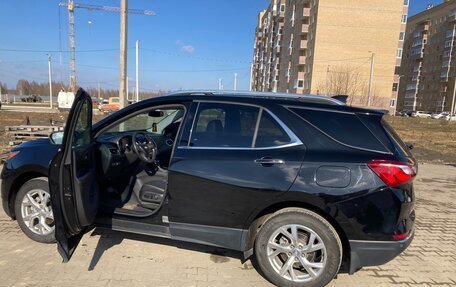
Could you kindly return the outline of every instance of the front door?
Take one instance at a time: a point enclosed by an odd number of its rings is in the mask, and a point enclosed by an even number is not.
[[[98,209],[98,188],[96,182],[95,145],[92,134],[92,102],[90,97],[84,90],[79,89],[67,120],[61,147],[51,163],[49,175],[50,192],[55,224],[55,235],[59,252],[65,263],[69,260],[80,240],[86,228],[93,223]]]

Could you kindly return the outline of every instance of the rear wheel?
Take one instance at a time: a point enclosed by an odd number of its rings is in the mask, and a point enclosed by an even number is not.
[[[35,241],[43,243],[50,243],[55,242],[54,231],[54,219],[51,205],[50,196],[47,178],[43,177],[30,180],[23,184],[16,195],[15,206],[15,214],[19,225],[23,232],[30,238]]]
[[[337,275],[342,259],[342,244],[336,231],[324,218],[315,213],[308,210],[296,208],[289,208],[277,212],[262,225],[255,242],[255,254],[258,265],[264,275],[269,281],[278,286],[325,286]]]

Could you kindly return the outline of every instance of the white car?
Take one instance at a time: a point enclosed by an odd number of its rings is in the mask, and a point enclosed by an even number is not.
[[[431,118],[431,114],[427,112],[420,111],[416,111],[412,113],[412,117],[427,118]]]
[[[450,120],[450,115],[448,112],[446,116],[442,117],[442,119],[449,120]],[[451,120],[452,121],[456,121],[456,114],[453,114]]]
[[[449,115],[449,112],[439,112],[441,113],[436,113],[432,114],[431,118],[432,117],[434,119],[442,119]]]

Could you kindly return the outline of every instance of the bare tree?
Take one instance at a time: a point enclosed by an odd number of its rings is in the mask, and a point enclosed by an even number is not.
[[[335,66],[328,70],[326,78],[324,82],[320,83],[319,90],[324,91],[328,96],[341,95],[347,95],[351,96],[360,94],[362,90],[366,83],[365,78],[364,80],[357,68],[349,65],[341,65],[339,66]]]

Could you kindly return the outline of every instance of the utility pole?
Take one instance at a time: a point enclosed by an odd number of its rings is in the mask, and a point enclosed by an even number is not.
[[[137,39],[136,44],[136,85],[135,89],[136,95],[136,102],[139,102],[139,42]]]
[[[456,89],[456,76],[454,79],[454,83],[452,99],[450,115],[449,120],[451,121],[453,117],[453,115],[455,112],[455,105]]]
[[[252,84],[253,86],[253,63],[251,63],[250,66],[250,77],[249,86],[249,90],[252,91],[253,89]]]
[[[50,105],[50,109],[54,108],[53,107],[52,89],[52,79],[51,62],[51,56],[52,55],[48,54],[48,65],[49,83],[49,87]]]
[[[368,99],[367,106],[370,106],[371,104],[372,90],[372,86],[374,67],[374,63],[375,53],[371,51],[370,50],[371,54],[371,59],[370,74],[369,78],[368,95]]]
[[[98,99],[102,98],[101,97],[101,91],[100,82],[98,82]]]
[[[115,7],[100,5],[95,5],[74,3],[74,0],[68,0],[68,2],[60,2],[59,6],[67,7],[69,14],[69,30],[70,58],[70,88],[72,92],[76,92],[76,83],[75,60],[75,49],[74,16],[74,8],[86,9],[90,11],[96,10],[109,12],[120,13],[121,15],[121,50],[120,48],[121,56],[121,69],[122,67],[122,59],[125,54],[125,70],[126,68],[126,48],[127,40],[126,36],[127,32],[127,13],[136,14],[140,14],[148,16],[156,16],[155,12],[148,10],[135,10],[137,9],[128,10],[127,0],[121,0],[121,7]],[[124,39],[125,49],[122,49],[122,39]],[[122,86],[122,79],[121,77],[120,85]],[[126,38],[122,37],[122,32],[125,37]],[[122,105],[122,96],[120,101]],[[122,76],[122,68],[120,73]],[[125,87],[122,91],[125,92]],[[122,20],[126,20],[123,22]],[[119,89],[119,93],[121,92]]]
[[[327,66],[326,75],[326,90],[325,92],[326,96],[329,96],[329,77],[330,69],[330,65]]]
[[[127,75],[126,84],[126,103],[130,102],[129,101],[129,78]]]
[[[234,73],[234,91],[238,90],[237,89],[237,73]]]
[[[74,0],[68,0],[69,25],[69,37],[70,59],[70,91],[74,93],[76,93],[76,78],[75,57],[75,44],[74,23]]]
[[[128,15],[127,13],[128,9],[128,0],[121,0],[120,9],[120,59],[119,88],[120,108],[124,108],[127,104],[126,94],[127,68],[127,39]]]

